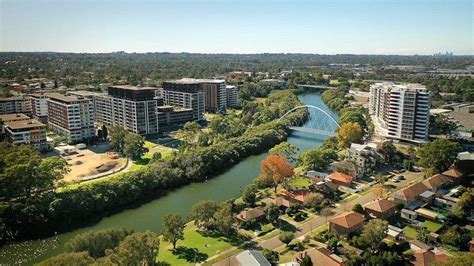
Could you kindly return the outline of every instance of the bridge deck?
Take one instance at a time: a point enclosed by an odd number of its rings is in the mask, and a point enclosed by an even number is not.
[[[315,134],[330,136],[334,136],[336,135],[335,132],[330,132],[316,129],[300,127],[290,127],[290,129],[297,131],[298,131]]]

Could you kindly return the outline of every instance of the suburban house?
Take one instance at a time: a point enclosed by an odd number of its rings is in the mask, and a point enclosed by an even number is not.
[[[293,203],[294,204],[304,204],[308,198],[309,196],[313,194],[310,190],[304,189],[300,189],[296,190],[286,190],[282,192],[279,194],[281,197],[282,198]]]
[[[278,206],[281,207],[288,208],[300,204],[292,200],[290,200],[284,197],[277,197],[274,201],[273,203]]]
[[[449,178],[453,183],[458,184],[461,182],[464,177],[465,176],[463,172],[458,169],[455,165],[453,165],[446,171],[441,174]]]
[[[353,177],[349,175],[345,174],[341,172],[333,172],[327,177],[335,184],[341,186],[348,186],[352,183]]]
[[[350,211],[341,214],[329,220],[329,231],[339,235],[343,234],[347,235],[361,230],[363,226],[366,219],[365,219],[364,215],[354,211]]]
[[[246,266],[271,266],[271,265],[268,260],[264,257],[260,251],[252,250],[246,250],[236,255],[235,260],[236,258],[235,264],[231,264],[233,265]]]
[[[314,249],[307,250],[299,254],[299,257],[297,257],[297,262],[300,263],[302,259],[309,255],[310,258],[313,266],[341,266],[345,265],[344,260],[343,258],[333,253],[329,250],[325,248],[312,248]]]
[[[347,174],[354,178],[357,178],[358,176],[358,172],[357,165],[350,161],[345,160],[341,161],[338,161],[334,162],[331,164],[331,168],[333,172],[342,172]]]
[[[263,209],[257,207],[249,210],[245,210],[236,215],[235,218],[238,223],[245,222],[251,220],[257,220],[264,217],[265,215]]]
[[[420,266],[431,265],[434,263],[443,263],[447,261],[448,259],[448,255],[444,252],[439,249],[435,248],[436,249],[422,249],[414,251],[413,256],[414,254],[414,259],[413,264],[416,266]]]
[[[347,149],[349,160],[355,163],[356,167],[356,176],[359,177],[371,173],[376,167],[378,162],[381,161],[382,156],[377,153],[377,145],[373,143],[369,144],[362,144],[352,143],[349,149]]]
[[[450,184],[452,183],[451,179],[446,176],[442,174],[436,174],[427,179],[421,182],[430,190],[430,191],[435,192],[440,188]]]
[[[418,215],[416,212],[408,209],[402,209],[400,213],[401,217],[402,218],[413,221],[417,219]]]
[[[406,188],[399,190],[394,194],[394,198],[396,202],[399,202],[407,205],[417,200],[422,193],[428,190],[428,188],[424,185],[426,184],[419,182],[421,183],[416,183]]]
[[[396,206],[394,202],[390,200],[384,199],[380,199],[371,203],[365,204],[364,207],[366,213],[369,217],[374,218],[386,219],[392,216],[396,211]]]

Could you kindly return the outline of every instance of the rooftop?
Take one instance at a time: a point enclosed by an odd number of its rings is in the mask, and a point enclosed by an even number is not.
[[[152,87],[140,87],[128,85],[112,85],[108,87],[110,87],[122,89],[127,90],[139,91],[140,90],[155,90],[158,88]]]
[[[243,211],[236,215],[236,218],[240,220],[248,220],[257,218],[262,216],[265,215],[264,211],[260,208],[254,208],[249,210]]]
[[[344,264],[344,260],[340,257],[329,250],[325,248],[314,248],[309,250],[305,251],[300,254],[300,258],[302,258],[306,256],[309,256],[314,265],[335,266],[345,265]]]
[[[185,78],[181,78],[183,79],[175,80],[169,80],[165,81],[168,82],[178,84],[194,84],[211,83],[216,83],[216,84],[225,82],[225,80],[217,79],[201,79]]]
[[[361,214],[357,212],[353,211],[349,211],[341,214],[331,219],[330,222],[336,224],[345,228],[351,228],[358,225],[362,223],[366,220],[364,216]]]
[[[404,189],[400,190],[395,193],[395,197],[398,198],[403,199],[407,201],[411,201],[413,200],[422,193],[428,190],[428,189],[425,184],[420,182],[421,183],[416,183]]]
[[[352,177],[352,176],[339,172],[334,172],[327,177],[332,180],[341,182],[346,183],[351,183],[353,178]]]
[[[0,121],[8,122],[12,121],[25,120],[31,119],[29,117],[24,114],[20,113],[16,113],[18,114],[8,114],[0,115]]]
[[[390,210],[396,207],[395,203],[393,201],[385,199],[380,199],[370,203],[369,203],[364,206],[365,209],[368,209],[376,211],[382,213]]]
[[[86,99],[75,96],[68,96],[58,93],[49,93],[48,96],[51,99],[60,101],[68,103],[71,103],[79,101],[89,101],[89,99]]]
[[[31,119],[27,120],[4,122],[5,127],[12,129],[26,129],[40,127],[44,127],[46,126],[42,123],[34,119]]]
[[[451,183],[451,179],[446,176],[442,174],[437,174],[421,182],[427,187],[427,188],[431,190],[435,190],[448,184]]]
[[[236,255],[236,259],[240,262],[241,265],[258,266],[269,266],[271,265],[268,261],[262,254],[261,252],[254,250],[246,250]]]

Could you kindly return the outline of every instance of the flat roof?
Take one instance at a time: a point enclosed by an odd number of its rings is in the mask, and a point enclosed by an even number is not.
[[[79,90],[75,91],[67,91],[66,93],[68,94],[84,96],[103,96],[107,95],[107,93],[97,92],[82,90]]]
[[[71,102],[84,101],[88,101],[91,99],[82,99],[76,96],[68,96],[58,93],[49,93],[48,96],[51,99],[53,99],[65,102]]]
[[[175,80],[168,80],[164,82],[166,82],[178,84],[194,84],[211,83],[223,83],[226,81],[222,79],[203,79],[185,78],[181,78],[183,79]]]
[[[44,127],[46,126],[42,123],[34,119],[32,119],[28,120],[16,121],[5,122],[4,125],[9,128],[14,129],[25,129],[39,127]]]
[[[8,114],[0,115],[0,120],[5,122],[14,121],[23,120],[27,120],[31,118],[26,115],[21,113],[17,113],[15,114]]]
[[[129,90],[134,90],[138,91],[143,90],[156,90],[159,88],[153,87],[140,87],[128,85],[111,85],[107,87],[109,87],[122,89]]]

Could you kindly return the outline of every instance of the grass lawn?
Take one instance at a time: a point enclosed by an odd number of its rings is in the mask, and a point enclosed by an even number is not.
[[[311,185],[311,181],[309,179],[302,177],[296,177],[292,179],[291,179],[289,183],[289,185],[300,188],[306,188],[310,186]]]
[[[426,220],[426,221],[423,222],[422,226],[428,229],[428,231],[432,232],[436,232],[440,230],[443,226],[442,224],[437,223]]]
[[[341,83],[337,80],[330,80],[329,85],[332,85],[336,86],[340,84]]]
[[[404,235],[412,239],[416,239],[418,234],[416,230],[410,227],[406,226],[403,229]]]
[[[208,258],[228,249],[232,247],[226,238],[218,236],[206,236],[197,231],[194,224],[187,224],[187,225],[184,231],[184,240],[177,241],[177,251],[173,252],[172,249],[172,244],[162,239],[160,241],[160,246],[158,258],[158,261],[163,261],[168,263],[171,265],[193,265],[194,261],[199,262],[203,262]]]

